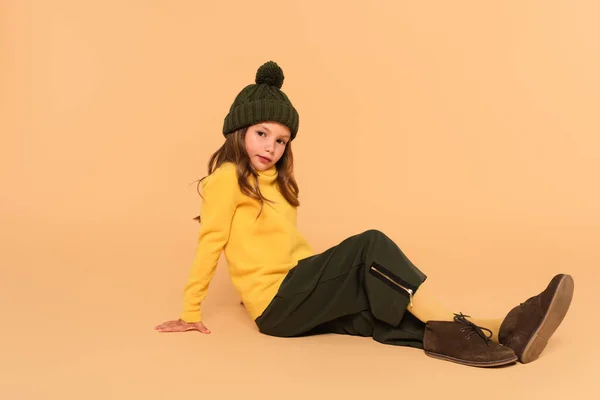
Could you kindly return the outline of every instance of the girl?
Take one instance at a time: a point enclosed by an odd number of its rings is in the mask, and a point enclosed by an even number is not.
[[[381,343],[421,348],[430,356],[471,366],[488,367],[520,362],[527,363],[538,358],[570,307],[575,283],[570,275],[560,274],[554,277],[543,292],[514,307],[503,320],[470,319],[461,313],[456,314],[444,308],[425,283],[426,275],[415,266],[392,240],[378,230],[370,230],[348,238],[320,254],[314,254],[310,246],[297,229],[298,186],[294,178],[291,143],[298,133],[299,114],[281,88],[284,78],[281,68],[271,60],[258,68],[255,83],[245,87],[236,97],[224,121],[225,144],[209,159],[208,176],[200,180],[204,194],[199,220],[201,224],[196,255],[184,291],[183,311],[177,320],[168,321],[156,327],[159,332],[180,332],[194,330],[207,334],[211,331],[204,325],[200,306],[205,297],[222,251],[226,256],[232,281],[246,309],[261,333],[281,337],[289,337],[322,333],[332,333],[367,336]]]

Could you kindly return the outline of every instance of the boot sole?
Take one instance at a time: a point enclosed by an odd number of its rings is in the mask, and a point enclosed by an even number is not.
[[[448,361],[464,365],[475,367],[496,367],[510,364],[515,363],[519,358],[515,355],[507,359],[484,362],[471,361],[459,359],[452,357],[436,353],[425,351],[425,354],[430,357],[446,361]]]
[[[549,340],[563,320],[570,306],[574,291],[574,283],[573,278],[569,275],[564,275],[558,285],[549,307],[542,321],[523,350],[522,354],[518,355],[520,361],[524,364],[534,361],[538,358],[545,348]]]

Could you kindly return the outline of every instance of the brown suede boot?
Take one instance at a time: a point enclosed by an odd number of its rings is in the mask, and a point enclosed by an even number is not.
[[[512,349],[491,341],[492,332],[486,328],[479,327],[466,319],[468,316],[461,314],[455,314],[454,321],[429,321],[426,325],[424,339],[424,351],[429,356],[470,366],[483,367],[493,367],[517,362],[517,357]],[[489,336],[485,334],[484,330],[489,332]]]
[[[544,291],[512,309],[507,315],[501,325],[499,333],[499,342],[513,349],[522,363],[528,363],[537,359],[545,348],[549,339],[556,330],[564,318],[570,306],[574,290],[574,282],[572,276],[565,274],[559,274],[554,277]]]

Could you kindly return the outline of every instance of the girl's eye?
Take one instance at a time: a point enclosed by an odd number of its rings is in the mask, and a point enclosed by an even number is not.
[[[264,134],[265,133],[261,131],[257,131],[257,133],[259,136],[263,136]]]
[[[284,145],[287,143],[283,140],[281,139],[277,141],[279,142],[279,143],[283,145]]]

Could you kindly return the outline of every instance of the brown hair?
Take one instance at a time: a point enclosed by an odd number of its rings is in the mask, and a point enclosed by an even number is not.
[[[261,194],[257,179],[259,174],[252,165],[245,147],[245,136],[248,128],[246,127],[227,135],[224,143],[211,157],[208,163],[208,176],[224,163],[231,162],[236,165],[238,184],[242,193],[259,201],[261,205],[261,209],[260,214],[265,201],[273,202],[267,199]],[[278,188],[285,199],[293,206],[298,207],[300,204],[298,198],[299,189],[293,173],[293,154],[290,140],[287,144],[282,156],[275,165],[278,174],[277,179]],[[208,177],[206,176],[198,181],[197,190],[201,197],[203,197],[199,190],[200,183]],[[252,175],[254,178],[254,185],[251,185],[248,178]],[[193,218],[200,222],[200,216]]]

